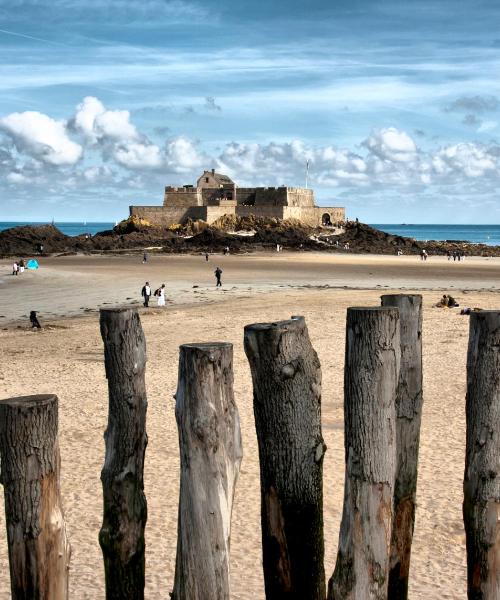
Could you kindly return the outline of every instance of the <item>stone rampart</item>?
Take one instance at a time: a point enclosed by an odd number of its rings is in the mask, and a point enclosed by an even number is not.
[[[314,197],[314,193],[312,189],[300,188],[287,188],[287,205],[290,207],[315,207]]]
[[[206,207],[200,206],[194,206],[186,207],[178,206],[174,207],[156,206],[129,206],[130,216],[136,216],[146,220],[152,225],[163,227],[168,227],[174,224],[181,224],[186,222],[188,218],[195,220],[201,219],[206,221]]]
[[[286,206],[287,202],[287,187],[277,187],[279,188],[268,187],[264,188],[259,186],[255,191],[255,206],[261,207],[268,206]]]
[[[173,207],[179,207],[202,206],[203,204],[201,190],[193,187],[173,187],[169,186],[165,188],[164,203],[162,204],[166,207],[170,206]]]
[[[345,221],[345,209],[341,207],[288,207],[283,208],[283,219],[295,219],[300,221],[307,225],[315,227],[325,224],[333,224]],[[327,214],[329,218],[325,218]]]

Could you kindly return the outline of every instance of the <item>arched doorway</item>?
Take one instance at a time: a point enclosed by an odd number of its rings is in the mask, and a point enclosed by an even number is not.
[[[331,218],[329,213],[324,213],[322,216],[322,225],[325,226],[332,226]]]

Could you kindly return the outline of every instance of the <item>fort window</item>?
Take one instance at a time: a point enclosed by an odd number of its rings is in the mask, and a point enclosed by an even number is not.
[[[206,177],[205,180],[206,183],[209,183],[209,177]]]

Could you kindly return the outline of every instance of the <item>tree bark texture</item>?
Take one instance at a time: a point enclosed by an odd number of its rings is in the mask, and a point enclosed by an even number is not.
[[[58,440],[58,399],[56,395],[34,395],[0,401],[0,433],[1,479],[4,489],[12,600],[66,600],[68,596],[69,564],[71,551],[66,532],[60,493],[60,458]]]
[[[406,600],[408,596],[408,583],[412,542],[415,519],[419,445],[423,398],[422,385],[422,295],[393,294],[381,296],[382,306],[398,308],[400,317],[400,335],[401,357],[400,373],[396,401],[396,470],[394,496],[388,600]]]
[[[229,565],[231,522],[234,494],[242,457],[242,447],[239,416],[233,393],[233,349],[230,343],[184,344],[180,348],[178,385],[175,410],[178,427],[181,469],[178,523],[178,537],[175,576],[172,600],[230,600],[230,570]]]
[[[261,515],[264,577],[267,600],[325,600],[323,515],[323,484],[322,479],[323,457],[326,450],[321,431],[321,371],[319,359],[310,341],[304,317],[293,317],[286,321],[248,325],[244,332],[244,345],[252,374],[254,393],[254,411],[259,450],[261,491]]]
[[[400,367],[400,340],[399,311],[395,308],[378,307],[374,308],[349,308],[347,314],[346,351],[344,382],[345,453],[346,467],[344,501],[336,566],[329,583],[328,600],[387,600],[396,452],[396,416],[395,403]]]
[[[500,311],[483,311],[470,314],[470,329],[467,364],[466,431],[466,458],[465,465],[463,515],[466,535],[468,588],[468,600],[500,600]]]
[[[107,600],[138,599],[144,598],[145,570],[145,546],[144,531],[147,518],[147,508],[143,482],[144,455],[147,444],[146,423],[147,399],[145,386],[146,342],[136,309],[110,309],[100,311],[100,326],[104,347],[105,370],[108,382],[109,400],[108,423],[105,435],[106,454],[101,476],[103,491],[103,521],[99,536],[104,562]]]

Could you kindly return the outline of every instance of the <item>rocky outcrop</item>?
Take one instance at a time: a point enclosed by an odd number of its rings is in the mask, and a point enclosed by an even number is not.
[[[52,225],[29,226],[17,227],[0,232],[0,256],[26,257],[39,254],[39,245],[43,244],[43,254],[119,252],[127,250],[141,252],[147,248],[155,248],[170,253],[219,252],[228,246],[232,253],[275,249],[277,244],[288,250],[307,250],[337,252],[384,254],[396,254],[399,249],[405,254],[418,254],[425,248],[430,255],[444,255],[448,252],[458,251],[467,255],[500,256],[500,246],[491,246],[455,241],[442,242],[438,241],[420,242],[413,239],[389,234],[361,223],[350,222],[345,225],[345,231],[339,235],[333,235],[331,230],[311,228],[297,221],[286,221],[274,218],[268,219],[260,217],[236,217],[231,215],[222,217],[210,226],[201,221],[189,221],[186,225],[168,229],[155,227],[129,219],[121,223],[113,229],[90,236],[68,237]]]

